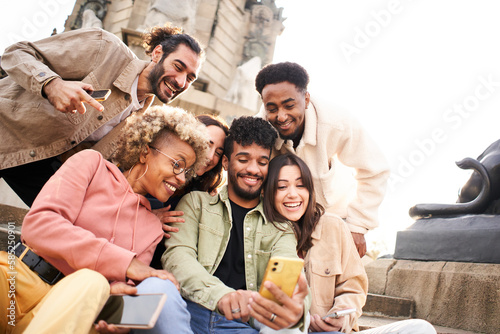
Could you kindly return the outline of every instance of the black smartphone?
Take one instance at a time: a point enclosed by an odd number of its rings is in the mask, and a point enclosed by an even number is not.
[[[165,302],[167,297],[166,294],[139,294],[137,295],[111,295],[98,316],[95,321],[96,324],[101,320],[103,320],[118,327],[148,329],[153,328]]]
[[[111,90],[109,89],[105,89],[101,90],[95,90],[89,93],[89,95],[97,101],[105,101],[109,96],[111,92]]]

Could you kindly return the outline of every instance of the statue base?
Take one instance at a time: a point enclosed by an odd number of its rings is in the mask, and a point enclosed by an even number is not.
[[[387,301],[397,305],[400,298],[411,299],[414,303],[412,317],[426,320],[436,326],[442,326],[457,329],[452,331],[438,331],[438,333],[464,333],[463,331],[478,333],[498,334],[500,327],[500,300],[499,296],[500,286],[500,264],[433,261],[420,261],[385,259],[378,259],[365,266],[369,282],[368,293],[386,296]],[[388,314],[383,305],[379,305],[379,313]],[[407,317],[407,313],[401,315]]]
[[[500,264],[500,215],[465,215],[456,217],[423,218],[418,220],[404,231],[398,231],[397,236],[394,258],[408,260],[439,261],[469,262],[482,263],[493,263]]]

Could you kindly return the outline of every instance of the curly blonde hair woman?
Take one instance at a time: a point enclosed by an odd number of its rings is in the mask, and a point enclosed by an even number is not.
[[[168,140],[169,134],[173,134],[183,141],[189,144],[193,149],[197,158],[195,163],[192,169],[196,170],[205,165],[208,146],[208,136],[205,125],[200,122],[193,116],[180,108],[165,106],[152,106],[144,114],[133,114],[127,120],[127,124],[124,129],[118,148],[114,155],[113,160],[117,162],[122,169],[126,170],[131,168],[139,159],[140,153],[151,144],[155,146],[160,142]]]
[[[110,293],[132,294],[137,293],[165,293],[169,296],[154,329],[149,333],[191,333],[188,310],[178,291],[179,286],[174,276],[167,271],[154,269],[149,266],[156,246],[163,237],[162,223],[152,211],[148,200],[145,195],[149,194],[164,202],[179,188],[183,186],[190,171],[206,163],[208,150],[208,136],[206,127],[182,109],[163,106],[150,108],[143,113],[131,115],[121,135],[121,142],[114,158],[125,170],[121,170],[114,164],[104,159],[99,152],[92,150],[83,150],[70,157],[44,186],[32,206],[23,223],[21,242],[15,247],[19,250],[16,270],[33,278],[22,290],[22,297],[18,299],[21,309],[41,303],[26,333],[36,332],[57,320],[61,328],[70,323],[87,333]],[[45,264],[38,269],[30,269],[28,259],[35,257]],[[0,271],[8,270],[5,252],[0,252]],[[103,320],[94,328],[100,331],[112,329]],[[0,274],[0,286],[6,286],[5,275]],[[58,300],[42,298],[50,293],[50,297]],[[70,320],[68,314],[77,314]],[[129,285],[132,280],[137,286]],[[32,270],[39,270],[36,275]]]

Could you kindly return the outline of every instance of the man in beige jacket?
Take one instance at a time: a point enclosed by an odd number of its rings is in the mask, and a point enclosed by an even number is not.
[[[258,116],[265,118],[278,130],[280,137],[275,144],[275,153],[280,154],[289,151],[295,153],[307,163],[312,172],[317,199],[327,210],[344,218],[351,232],[358,252],[362,258],[366,252],[365,232],[378,226],[378,208],[384,196],[387,180],[390,174],[387,161],[379,149],[358,122],[353,118],[319,99],[312,99],[307,89],[309,77],[305,69],[296,63],[285,62],[267,65],[256,76],[256,88],[263,100],[263,108]]]
[[[115,35],[98,28],[82,29],[63,33],[35,42],[20,42],[7,48],[2,57],[2,67],[9,76],[0,80],[0,132],[2,136],[0,147],[0,175],[29,207],[44,184],[61,164],[61,156],[71,150],[93,147],[108,158],[114,150],[119,132],[127,116],[134,112],[143,112],[151,103],[156,95],[163,103],[168,103],[188,88],[196,79],[202,64],[203,52],[199,43],[192,37],[183,33],[179,27],[153,27],[144,38],[146,53],[151,56],[151,61],[142,61]],[[101,104],[89,96],[91,90],[112,89],[109,98]]]

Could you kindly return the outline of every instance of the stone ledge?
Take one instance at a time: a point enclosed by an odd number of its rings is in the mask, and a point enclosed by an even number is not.
[[[364,315],[359,318],[358,323],[360,330],[365,330],[389,324],[400,320],[402,319],[382,317],[366,316]],[[475,332],[458,329],[451,328],[447,327],[433,325],[436,330],[437,334],[482,334],[479,332]]]
[[[373,281],[378,282],[375,290],[381,290],[381,285],[385,286],[383,295],[389,296],[415,299],[415,317],[426,320],[435,325],[455,328],[468,331],[477,331],[487,333],[497,333],[496,329],[500,328],[500,281],[500,264],[481,264],[457,262],[433,262],[402,260],[390,260],[384,259],[375,261],[367,265],[366,269],[370,283],[369,292],[374,293],[371,283]],[[385,278],[385,284],[382,283]]]
[[[367,297],[367,301],[363,308],[363,314],[374,316],[400,317],[409,318],[414,318],[414,308],[415,302],[411,299],[407,298],[395,297],[369,293]]]
[[[25,215],[27,214],[28,210],[11,206],[10,205],[0,204],[0,223],[7,224],[10,222],[14,222],[16,226],[21,226],[23,220]]]

